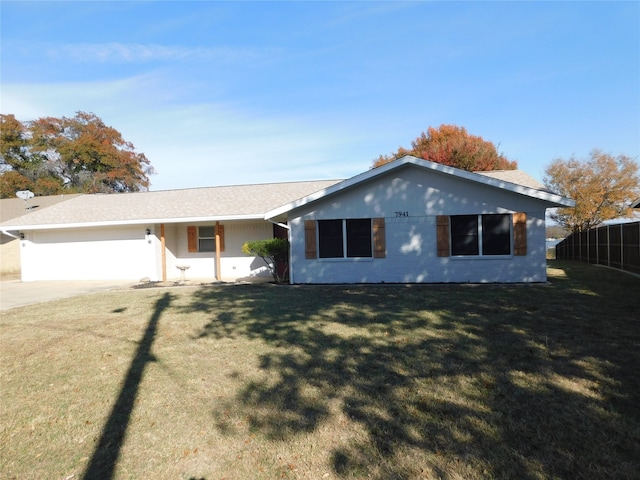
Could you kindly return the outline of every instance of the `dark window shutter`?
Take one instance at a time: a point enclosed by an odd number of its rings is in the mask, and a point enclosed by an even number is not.
[[[198,244],[197,227],[193,226],[187,226],[188,251],[189,253],[198,252],[197,242]]]
[[[514,240],[514,255],[519,256],[523,256],[527,255],[527,234],[526,223],[527,217],[525,212],[518,212],[513,214]]]
[[[373,218],[373,229],[374,251],[374,258],[386,258],[386,248],[385,225],[385,218]]]
[[[316,222],[313,220],[305,220],[304,224],[305,232],[305,258],[310,259],[317,259],[316,238]]]
[[[450,256],[449,235],[449,216],[437,216],[437,257],[446,257]]]

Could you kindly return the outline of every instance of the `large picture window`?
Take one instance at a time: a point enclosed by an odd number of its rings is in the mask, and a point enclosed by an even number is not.
[[[381,218],[374,218],[319,220],[304,220],[304,246],[306,259],[327,258],[386,258],[385,219]]]
[[[372,223],[370,218],[365,219],[327,220],[318,220],[318,236],[319,258],[345,258],[372,257]]]
[[[489,214],[487,215],[459,215],[450,217],[451,247],[451,255],[456,256],[475,256],[480,255],[484,256],[507,255],[511,254],[511,214]]]

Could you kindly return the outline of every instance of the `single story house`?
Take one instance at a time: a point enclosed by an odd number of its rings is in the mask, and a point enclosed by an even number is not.
[[[22,280],[104,279],[161,280],[180,278],[180,267],[188,267],[187,278],[228,280],[270,275],[262,259],[244,256],[240,250],[244,241],[286,236],[290,239],[290,283],[429,283],[452,282],[542,282],[546,280],[545,217],[546,208],[575,205],[573,201],[547,190],[522,171],[469,172],[408,156],[343,181],[333,180],[216,187],[139,193],[82,195],[39,212],[32,212],[0,225],[2,231],[21,238]]]

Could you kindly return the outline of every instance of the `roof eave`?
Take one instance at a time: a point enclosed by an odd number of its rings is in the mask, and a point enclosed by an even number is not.
[[[189,223],[219,221],[246,220],[264,220],[263,214],[248,214],[246,215],[203,216],[197,217],[160,218],[104,221],[98,222],[84,222],[70,223],[48,224],[24,225],[4,225],[0,227],[4,231],[23,231],[46,230],[62,229],[100,227],[125,226],[141,225],[160,224],[168,224]]]

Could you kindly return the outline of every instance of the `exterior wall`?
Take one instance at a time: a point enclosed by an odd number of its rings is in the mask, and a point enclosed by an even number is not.
[[[137,225],[129,227],[115,227],[51,230],[27,232],[24,240],[17,242],[22,254],[22,281],[51,280],[77,280],[116,279],[162,281],[162,247],[160,235],[160,225]],[[221,253],[222,280],[233,280],[246,277],[271,276],[262,259],[244,255],[241,251],[242,244],[248,240],[272,238],[273,228],[270,222],[225,222],[225,251]],[[186,279],[215,279],[215,253],[188,253],[187,234],[187,224],[165,224],[165,243],[167,280],[176,280],[181,277],[177,266],[187,265],[191,267],[186,271]],[[145,234],[146,227],[150,229],[150,235]]]
[[[21,268],[20,261],[20,244],[17,239],[4,235],[0,235],[0,273],[3,275],[19,274]]]
[[[241,248],[245,241],[273,238],[273,224],[263,221],[220,222],[225,228],[225,249],[220,256],[222,280],[234,280],[247,277],[271,276],[264,262],[261,258],[247,256],[242,253]],[[189,224],[179,224],[165,229],[167,253],[167,279],[180,279],[180,272],[176,266],[190,266],[186,273],[186,278],[215,278],[215,252],[188,252],[187,227],[191,225],[198,226],[211,226],[213,223],[193,223]],[[156,235],[159,236],[159,226],[155,226]]]
[[[87,280],[108,279],[139,280],[143,278],[155,279],[156,275],[153,240],[144,234],[145,227],[131,226],[133,227],[50,230],[27,232],[24,240],[21,240],[22,274],[22,281],[49,280]]]
[[[411,166],[394,172],[384,178],[375,178],[370,182],[293,212],[289,219],[292,237],[291,262],[293,283],[425,283],[460,282],[541,282],[546,280],[545,233],[545,204],[540,201],[435,172],[428,172]],[[473,257],[437,257],[436,215],[508,213],[527,212],[527,256]],[[308,220],[385,217],[386,258],[346,259],[305,259],[304,220]]]

